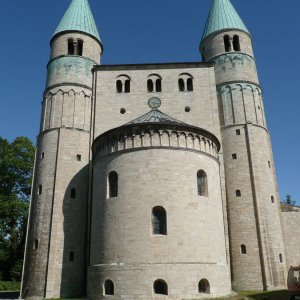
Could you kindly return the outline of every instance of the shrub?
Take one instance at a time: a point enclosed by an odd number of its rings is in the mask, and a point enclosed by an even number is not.
[[[0,281],[0,291],[16,291],[20,290],[20,282],[12,281]]]

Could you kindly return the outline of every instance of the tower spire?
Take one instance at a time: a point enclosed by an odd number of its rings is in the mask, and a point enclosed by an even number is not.
[[[101,39],[90,7],[88,0],[72,0],[71,4],[60,22],[53,35],[53,37],[63,32],[70,31],[77,31],[81,32],[86,33],[94,37],[101,43]]]
[[[250,34],[244,23],[240,17],[232,4],[229,0],[213,0],[212,4],[206,24],[202,38],[202,40],[211,34],[219,31],[231,29],[237,29],[245,32]]]

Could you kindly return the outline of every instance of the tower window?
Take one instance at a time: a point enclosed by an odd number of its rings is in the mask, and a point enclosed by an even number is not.
[[[185,87],[184,80],[181,78],[179,79],[178,80],[179,91],[184,91],[185,89]]]
[[[76,197],[76,190],[73,188],[72,188],[70,193],[70,197],[71,199],[75,199]]]
[[[271,162],[269,160],[268,163],[269,168],[271,168]]]
[[[163,280],[161,279],[159,279],[155,281],[153,285],[154,294],[167,295],[168,295],[168,287],[167,283]]]
[[[199,293],[205,293],[210,294],[210,285],[207,279],[202,279],[199,281],[198,288]]]
[[[74,251],[70,251],[69,254],[69,260],[70,262],[74,262],[74,258],[75,260],[74,255]]]
[[[206,171],[200,170],[197,173],[197,184],[198,194],[199,196],[203,196],[207,197],[208,195],[208,187],[207,176],[205,172]]]
[[[79,161],[81,161],[82,156],[79,154],[76,155],[76,160]]]
[[[161,79],[157,79],[156,82],[156,92],[161,92],[162,90],[162,88]]]
[[[229,35],[225,35],[224,38],[225,53],[226,52],[230,52],[231,50],[231,46],[230,39]]]
[[[193,91],[193,79],[192,78],[188,78],[187,81],[187,91]]]
[[[41,159],[45,159],[44,158],[45,155],[43,151],[41,154]]]
[[[153,92],[154,88],[153,81],[150,79],[148,79],[147,82],[147,88],[148,92]]]
[[[166,212],[164,208],[159,206],[155,207],[154,207],[152,211],[152,230],[154,235],[167,235],[167,221]]]
[[[77,55],[82,56],[83,54],[83,40],[79,40],[81,39],[77,40],[77,47],[78,47],[77,51],[78,51]]]
[[[118,195],[118,176],[117,172],[113,171],[109,173],[108,180],[108,186],[109,184],[108,191],[109,192],[108,194],[109,198],[117,197]]]
[[[245,245],[243,243],[241,246],[241,253],[243,254],[247,254],[247,249]]]
[[[122,81],[121,80],[117,80],[116,83],[116,89],[117,93],[122,93]]]
[[[42,188],[43,190],[42,185],[39,185],[38,188],[38,195],[41,195],[42,193]]]
[[[38,248],[38,244],[39,244],[37,239],[35,239],[33,245],[33,250],[37,250]]]
[[[114,295],[114,284],[112,280],[106,280],[104,284],[104,294],[107,295]]]
[[[241,133],[240,129],[237,129],[236,131],[236,135],[241,135]]]
[[[185,107],[185,112],[190,112],[191,108],[188,106]]]
[[[240,190],[236,190],[236,197],[241,197],[241,191]]]
[[[240,42],[239,37],[238,35],[234,35],[233,38],[233,47],[234,51],[241,51],[240,46]]]
[[[126,113],[126,109],[122,108],[120,110],[120,114],[125,114]]]
[[[73,39],[68,39],[68,55],[74,55],[74,50],[75,52],[74,45]]]
[[[237,154],[233,153],[235,154],[232,154],[232,159],[236,160],[237,158]]]
[[[279,257],[280,264],[281,263],[283,263],[283,256],[280,252]]]
[[[271,196],[271,202],[274,203],[274,196]]]
[[[125,93],[130,93],[130,81],[128,78],[125,82]]]

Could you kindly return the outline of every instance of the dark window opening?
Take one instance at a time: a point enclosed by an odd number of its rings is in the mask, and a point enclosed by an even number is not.
[[[245,245],[243,245],[245,244],[241,245],[241,253],[243,254],[247,254],[247,249]]]
[[[280,263],[283,263],[283,255],[281,254],[279,254],[279,259]]]
[[[236,135],[241,135],[241,133],[240,129],[237,129],[236,131]]]
[[[148,92],[153,92],[154,87],[153,82],[151,79],[148,79],[147,82],[147,88]]]
[[[125,93],[130,93],[130,81],[128,78],[125,82]]]
[[[240,46],[240,42],[239,37],[238,35],[234,35],[233,40],[233,47],[234,51],[241,51]]]
[[[231,47],[230,38],[227,34],[226,36],[225,34],[224,39],[225,52],[229,52],[231,51]]]
[[[232,154],[232,157],[235,161],[237,158],[237,154]]]
[[[81,161],[81,157],[83,157],[79,154],[77,154],[76,159],[77,161]]]
[[[271,162],[269,160],[268,163],[269,168],[271,168]]]
[[[78,40],[77,42],[78,50],[77,49],[78,53],[76,53],[80,56],[84,55],[83,54],[83,41],[82,40]]]
[[[45,159],[44,158],[45,155],[43,151],[41,154],[41,159]]]
[[[186,106],[185,108],[185,112],[190,112],[191,108],[190,110],[190,107]]]
[[[68,39],[68,55],[74,55],[74,49],[75,51],[74,47],[74,44],[73,39]]]
[[[115,171],[111,171],[113,172],[110,172],[108,177],[109,185],[109,198],[117,197],[118,195],[118,175]]]
[[[120,110],[120,114],[125,114],[126,113],[126,109],[122,108]]]
[[[208,196],[208,186],[207,177],[206,173],[202,170],[199,170],[197,173],[197,181],[198,195],[201,196]]]
[[[33,250],[37,250],[38,248],[38,244],[39,244],[37,239],[35,239],[34,242],[33,246]]]
[[[241,197],[241,191],[240,190],[236,190],[236,197]]]
[[[179,91],[184,91],[185,89],[185,84],[183,79],[181,77],[178,81]]]
[[[152,230],[154,235],[167,235],[167,223],[166,212],[164,208],[159,206],[155,207],[154,207],[152,211]]]
[[[210,292],[210,285],[207,279],[201,279],[198,285],[199,294],[200,293],[205,293],[209,294]]]
[[[38,195],[41,195],[42,193],[42,185],[39,185],[38,188]]]
[[[104,286],[104,294],[107,295],[114,295],[114,283],[110,280],[106,280]]]
[[[157,79],[156,82],[156,92],[161,92],[162,90],[162,86],[161,79]]]
[[[73,188],[72,188],[70,193],[70,197],[71,199],[75,199],[76,197],[76,190]]]
[[[192,78],[188,78],[187,81],[187,91],[193,91],[193,79]]]
[[[271,196],[271,202],[274,203],[274,196]]]
[[[69,260],[70,262],[74,262],[74,251],[70,251],[69,256]]]
[[[123,87],[122,82],[121,80],[117,80],[116,85],[116,89],[117,93],[122,93],[122,85]]]
[[[160,279],[155,281],[153,287],[155,295],[156,294],[164,295],[168,295],[168,288],[167,284],[164,280]]]

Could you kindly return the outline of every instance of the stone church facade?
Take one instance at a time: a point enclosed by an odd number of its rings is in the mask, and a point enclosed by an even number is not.
[[[100,65],[103,46],[87,0],[73,0],[51,39],[51,54],[43,99],[40,132],[38,136],[21,297],[31,299],[86,296],[90,299],[198,299],[229,294],[232,289],[245,290],[277,289],[285,286],[287,263],[299,264],[298,242],[285,243],[284,238],[300,219],[298,213],[287,213],[282,217],[269,132],[267,128],[261,87],[259,83],[253,51],[251,35],[229,0],[213,0],[200,46],[203,62],[129,65]]]

